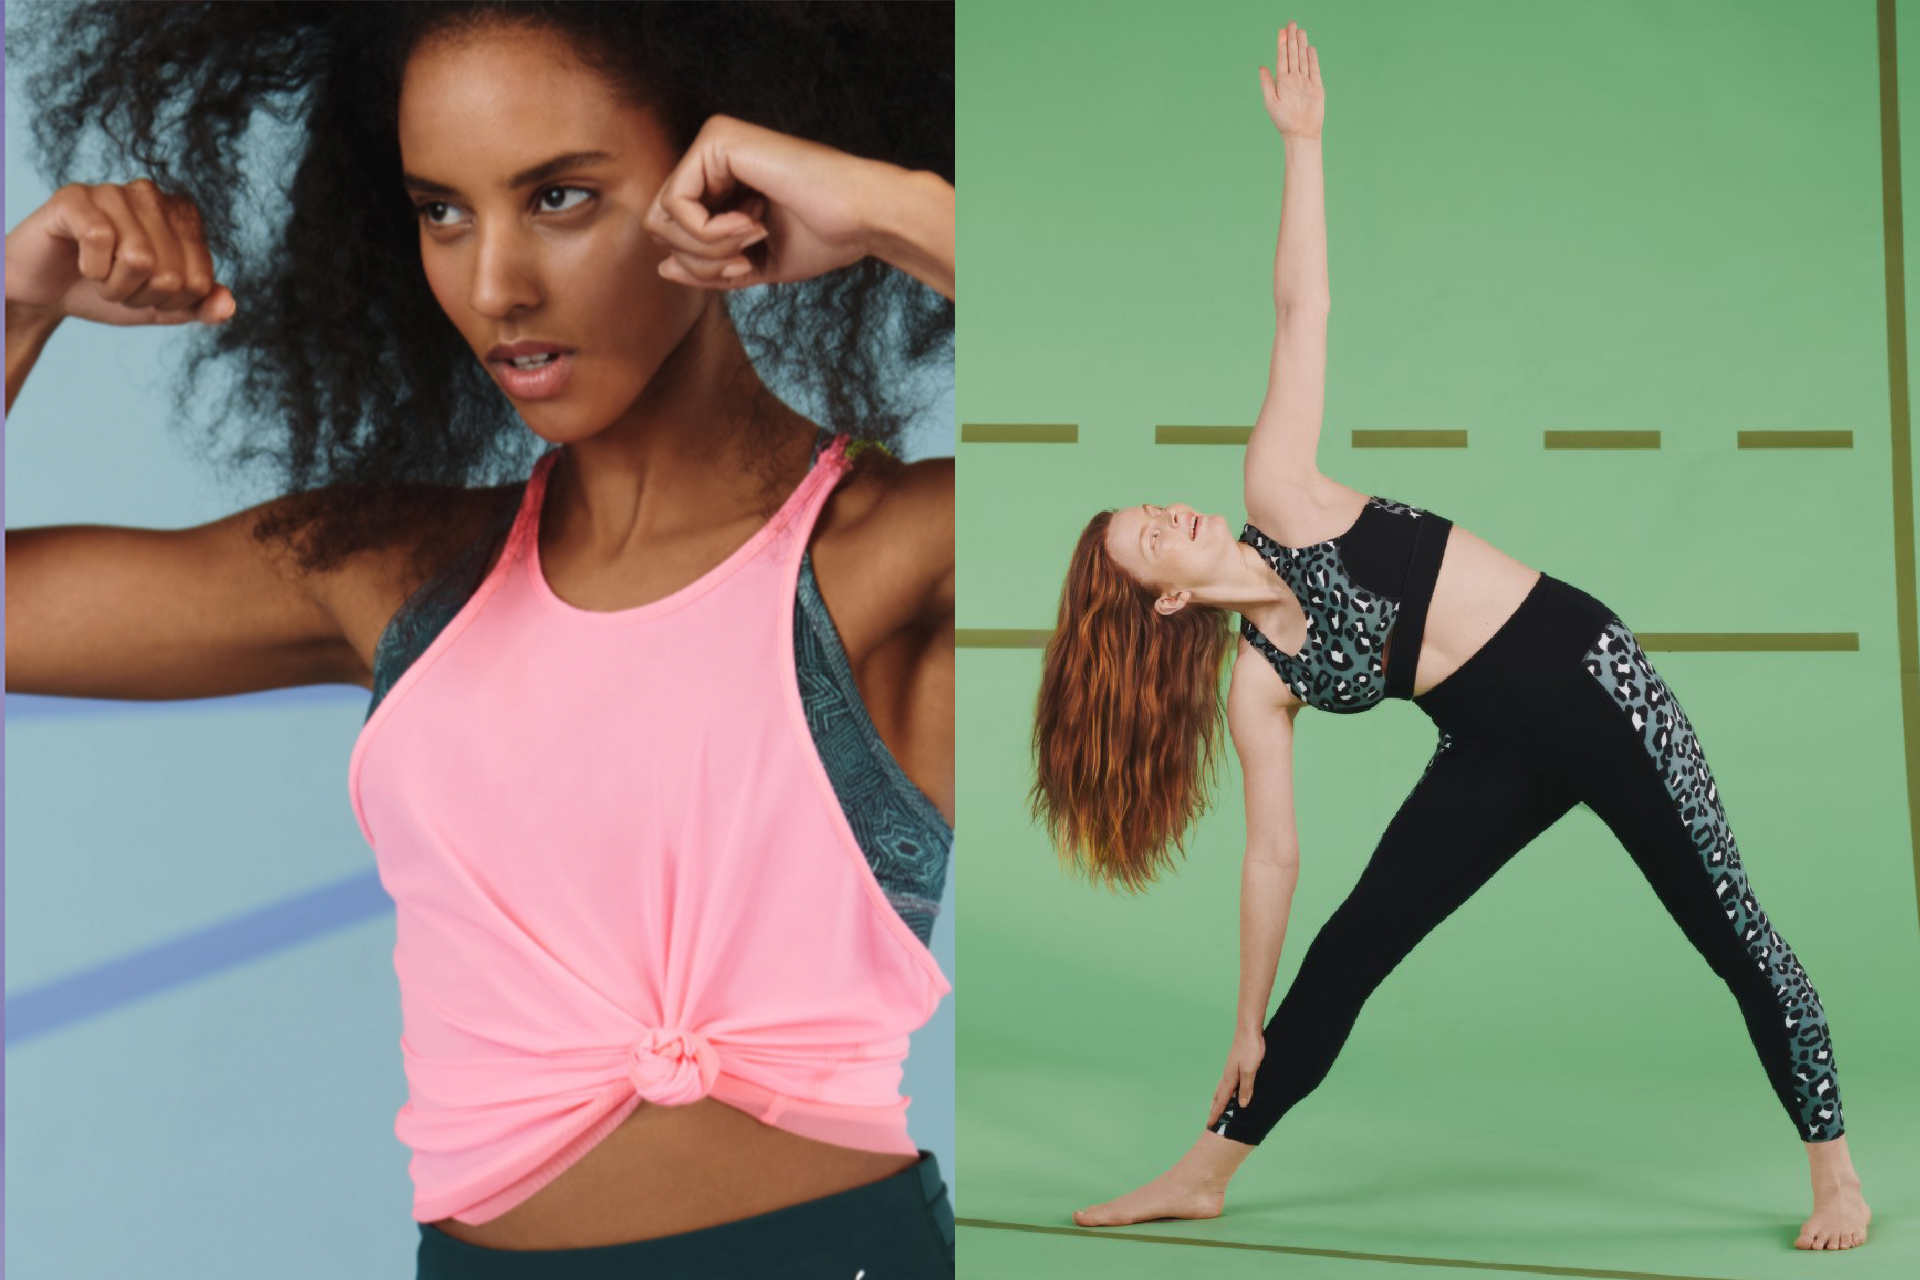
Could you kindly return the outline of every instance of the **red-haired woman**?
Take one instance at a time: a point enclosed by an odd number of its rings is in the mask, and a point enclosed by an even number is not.
[[[1286,141],[1287,175],[1275,276],[1278,321],[1269,388],[1245,456],[1245,531],[1183,504],[1144,504],[1096,514],[1078,540],[1046,658],[1035,729],[1034,809],[1065,856],[1101,883],[1137,890],[1154,880],[1201,809],[1218,741],[1220,668],[1231,642],[1227,611],[1242,615],[1224,714],[1243,773],[1248,834],[1241,888],[1241,970],[1236,1031],[1205,1130],[1172,1168],[1137,1190],[1074,1215],[1083,1227],[1219,1214],[1228,1180],[1276,1121],[1324,1078],[1370,993],[1429,931],[1573,806],[1585,803],[1611,827],[1695,947],[1734,993],[1765,1071],[1810,1159],[1815,1204],[1795,1244],[1804,1249],[1844,1249],[1864,1242],[1869,1214],[1846,1144],[1827,1020],[1805,972],[1752,895],[1699,743],[1680,706],[1615,611],[1584,591],[1521,562],[1432,511],[1352,489],[1317,470],[1328,308],[1320,138],[1324,104],[1316,52],[1291,22],[1280,35],[1274,72],[1261,74],[1267,110]],[[1409,699],[1437,723],[1439,744],[1354,888],[1311,943],[1285,999],[1263,1029],[1299,865],[1291,778],[1293,723],[1302,706],[1354,714],[1394,697]]]

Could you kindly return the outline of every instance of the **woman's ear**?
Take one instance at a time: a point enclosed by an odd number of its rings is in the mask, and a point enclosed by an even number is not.
[[[1155,602],[1155,611],[1163,616],[1169,616],[1181,610],[1189,601],[1191,597],[1190,591],[1183,589],[1176,592],[1171,592],[1161,595]]]

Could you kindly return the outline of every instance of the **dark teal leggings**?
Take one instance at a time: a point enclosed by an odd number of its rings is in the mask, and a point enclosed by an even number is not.
[[[559,1250],[515,1251],[486,1248],[460,1241],[428,1223],[421,1223],[416,1280],[758,1280],[861,1280],[900,1280],[954,1276],[954,1214],[934,1154],[922,1150],[920,1162],[882,1180],[743,1219],[675,1235],[616,1245]]]

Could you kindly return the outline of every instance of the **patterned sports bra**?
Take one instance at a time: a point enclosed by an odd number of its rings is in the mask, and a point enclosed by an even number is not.
[[[1240,634],[1272,664],[1295,695],[1310,706],[1338,713],[1364,712],[1389,696],[1410,700],[1427,610],[1452,523],[1445,516],[1373,495],[1346,533],[1305,547],[1288,547],[1273,541],[1249,522],[1239,540],[1254,547],[1296,595],[1308,625],[1305,642],[1297,655],[1282,651],[1243,615]]]

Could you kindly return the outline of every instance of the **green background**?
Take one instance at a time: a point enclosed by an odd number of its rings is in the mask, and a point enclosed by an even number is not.
[[[1281,1122],[1236,1178],[1220,1220],[1139,1224],[1130,1234],[1267,1248],[1188,1248],[1073,1231],[1070,1211],[1132,1189],[1166,1168],[1198,1135],[1230,1041],[1236,986],[1241,794],[1232,764],[1178,874],[1134,900],[1069,880],[1024,811],[1037,649],[962,648],[957,743],[967,879],[958,910],[968,996],[958,1013],[962,1275],[1408,1275],[1406,1263],[1473,1262],[1583,1273],[1747,1277],[1920,1275],[1920,972],[1900,628],[1913,626],[1912,558],[1895,562],[1897,518],[1913,509],[1901,339],[1890,362],[1889,250],[1906,228],[1883,226],[1881,48],[1875,3],[1704,3],[1043,4],[964,0],[959,9],[959,226],[968,295],[959,345],[961,628],[1049,628],[1068,551],[1090,513],[1119,503],[1182,500],[1241,519],[1238,449],[1154,444],[1158,424],[1251,425],[1265,389],[1284,149],[1261,105],[1256,70],[1291,17],[1319,48],[1328,101],[1324,144],[1332,301],[1321,469],[1355,488],[1439,511],[1521,560],[1590,590],[1638,632],[1700,735],[1756,894],[1808,968],[1832,1021],[1851,1146],[1876,1216],[1867,1248],[1813,1258],[1790,1247],[1809,1205],[1804,1150],[1764,1079],[1732,997],[1690,948],[1604,824],[1577,807],[1436,931],[1373,997],[1327,1082]],[[1274,999],[1430,756],[1436,730],[1412,705],[1394,701],[1363,717],[1302,714],[1295,767],[1303,869]],[[1839,632],[1858,648],[1819,652],[1679,651],[1655,643],[1671,632]],[[969,424],[1077,424],[1074,444],[964,444]],[[1657,430],[1658,449],[1548,450],[1543,431]],[[1466,449],[1354,448],[1353,431],[1463,429]],[[1851,431],[1847,448],[1737,448],[1738,431]],[[1920,173],[1920,125],[1901,102],[1904,169]],[[1901,53],[1902,80],[1920,86],[1920,54]],[[1917,32],[1920,4],[1889,6]]]

